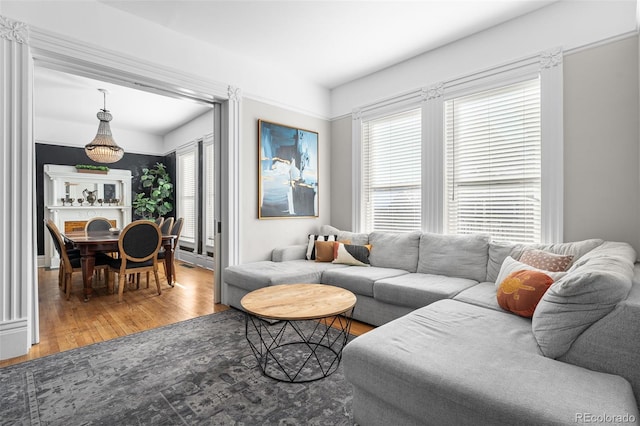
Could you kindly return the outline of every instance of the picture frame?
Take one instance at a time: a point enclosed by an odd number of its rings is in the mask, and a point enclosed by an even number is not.
[[[258,123],[259,161],[258,169],[259,191],[258,215],[259,219],[293,218],[307,218],[318,217],[318,188],[318,168],[319,164],[318,149],[319,133],[314,131],[289,126],[260,119]]]

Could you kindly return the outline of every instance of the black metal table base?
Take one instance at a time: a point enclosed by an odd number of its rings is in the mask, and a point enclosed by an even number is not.
[[[287,320],[272,322],[260,318],[247,313],[245,324],[245,336],[256,359],[263,373],[267,376],[279,381],[298,383],[310,382],[324,378],[336,371],[341,360],[342,350],[348,341],[353,308],[344,314],[333,317],[310,320]]]

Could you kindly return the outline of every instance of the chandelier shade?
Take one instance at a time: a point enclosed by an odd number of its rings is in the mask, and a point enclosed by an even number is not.
[[[124,150],[117,145],[112,135],[109,122],[114,118],[106,108],[106,95],[107,91],[104,89],[97,89],[104,94],[104,108],[97,113],[97,117],[100,121],[97,133],[95,137],[90,143],[85,146],[85,152],[90,159],[98,163],[113,163],[118,161],[124,156]]]

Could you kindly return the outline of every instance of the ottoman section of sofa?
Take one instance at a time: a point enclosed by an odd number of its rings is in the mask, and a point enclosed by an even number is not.
[[[580,414],[597,413],[638,419],[638,410],[630,383],[621,377],[597,372],[544,357],[539,350],[532,332],[530,320],[508,313],[500,312],[452,300],[441,300],[404,316],[356,338],[346,346],[343,352],[343,366],[346,378],[354,387],[353,420],[359,424],[375,425],[384,424],[396,414],[408,424],[513,425],[572,424],[578,422]]]
[[[438,300],[447,299],[451,299],[460,292],[476,285],[477,281],[469,279],[444,276],[439,275],[416,273],[411,273],[405,275],[381,279],[375,282],[373,287],[374,297],[377,300],[396,305],[418,308],[428,305]]]

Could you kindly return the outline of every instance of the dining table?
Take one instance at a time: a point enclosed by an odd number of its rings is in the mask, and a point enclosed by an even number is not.
[[[92,284],[96,254],[101,253],[110,253],[119,251],[118,242],[120,237],[119,232],[107,231],[73,231],[63,233],[62,235],[66,242],[72,245],[80,251],[82,273],[84,288],[84,302],[88,301],[92,294]],[[164,260],[167,280],[169,285],[173,288],[173,262],[175,245],[177,236],[169,234],[163,234],[161,244],[164,249],[166,254]]]

